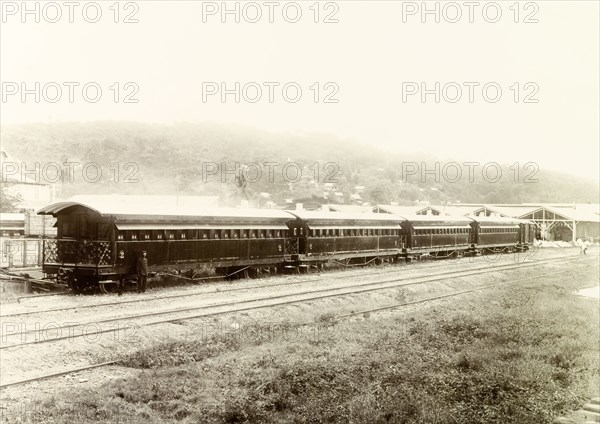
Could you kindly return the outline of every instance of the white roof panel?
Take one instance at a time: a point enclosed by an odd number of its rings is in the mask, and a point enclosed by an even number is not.
[[[71,206],[82,206],[95,211],[102,215],[113,216],[178,216],[201,217],[228,217],[251,218],[280,219],[290,219],[294,217],[283,211],[274,209],[232,208],[219,208],[214,206],[214,202],[209,198],[181,196],[148,196],[126,195],[87,195],[85,196],[75,196],[63,202],[54,203],[39,210],[37,214],[55,214]]]

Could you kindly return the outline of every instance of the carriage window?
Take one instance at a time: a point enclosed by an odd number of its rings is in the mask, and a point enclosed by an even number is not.
[[[98,223],[97,226],[98,239],[105,240],[109,238],[109,224],[103,223]]]
[[[281,237],[281,231],[277,230],[279,231],[276,231],[276,237],[279,238]]]
[[[119,232],[118,236],[117,234],[117,240],[124,240],[124,234],[122,232]]]
[[[230,237],[230,230],[223,230],[223,238],[225,239],[229,239]]]
[[[137,240],[138,238],[138,236],[135,232],[131,231],[130,234],[130,240]]]
[[[339,230],[339,235],[342,236],[344,236],[344,230],[342,229]]]
[[[297,228],[294,228],[293,233],[294,236],[297,236]]]
[[[303,235],[303,229],[304,228],[300,227],[300,235]]]
[[[175,237],[175,233],[173,232],[168,232],[168,236],[167,234],[168,239],[174,239]]]
[[[145,233],[143,236],[143,239],[148,240],[150,239],[150,234]]]
[[[265,238],[266,236],[266,230],[259,230],[259,237],[261,238]]]
[[[246,230],[242,230],[242,238],[248,238],[248,231]]]
[[[266,230],[266,237],[269,238],[273,238],[273,234],[271,230]]]
[[[185,231],[181,231],[180,238],[181,239],[186,239],[186,233]]]
[[[239,238],[239,230],[233,230],[232,233],[232,238],[236,238],[235,239]]]
[[[161,240],[163,239],[163,234],[161,233],[157,233],[156,235],[156,239]]]

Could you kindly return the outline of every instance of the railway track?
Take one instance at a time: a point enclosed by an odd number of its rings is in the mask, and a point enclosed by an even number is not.
[[[299,284],[303,284],[320,281],[323,274],[319,273],[313,279],[303,279],[299,281],[285,281],[281,283],[257,285],[240,287],[226,288],[222,288],[218,287],[214,290],[208,291],[204,290],[196,292],[172,295],[160,296],[149,298],[138,299],[110,302],[106,302],[94,304],[62,307],[39,310],[0,314],[0,318],[35,315],[53,312],[115,306],[135,303],[169,299],[184,298],[216,293],[224,293],[266,288],[287,286]],[[332,280],[344,279],[357,276],[364,276],[364,273],[344,273],[343,275],[327,277]],[[370,274],[370,276],[375,275],[393,273],[398,271],[397,266],[391,266],[387,269],[376,272]],[[433,269],[442,268],[447,269],[449,266],[463,264],[464,260],[461,262],[447,263],[428,267]],[[572,257],[572,255],[567,255],[552,259],[566,259]],[[526,257],[533,257],[534,255],[525,253]],[[31,296],[34,297],[40,297],[49,295]]]
[[[395,309],[407,306],[460,296],[466,294],[489,289],[512,283],[527,281],[560,274],[570,272],[570,270],[563,270],[516,279],[511,279],[492,284],[480,286],[447,294],[406,302],[389,305],[382,307],[367,309],[337,316],[334,318],[341,319],[361,315]],[[335,294],[331,293],[306,299],[291,300],[279,302],[272,304],[253,306],[223,311],[202,314],[159,321],[148,324],[151,325],[162,323],[172,323],[199,318],[251,310],[259,309],[315,300],[331,297],[405,286],[410,284],[402,284],[393,286],[378,288],[361,289],[348,292]],[[0,389],[57,377],[69,374],[112,365],[117,364],[119,359],[110,361],[73,368],[40,376],[0,384]],[[448,279],[449,277],[443,278],[430,278],[426,281],[414,282],[412,284],[420,284],[433,281]],[[487,272],[481,270],[476,272],[463,271],[468,275],[465,276],[484,274]],[[315,321],[309,321],[299,325],[316,325]],[[517,266],[505,267],[510,270],[523,267],[523,265]],[[584,260],[587,258],[572,258],[571,261]],[[547,263],[557,262],[557,259],[542,262]],[[535,265],[540,264],[537,261]],[[529,267],[533,264],[527,264]]]
[[[18,337],[22,340],[28,335],[42,335],[40,329],[17,332],[13,334],[4,334],[2,338],[3,343],[0,350],[11,349],[24,346],[97,335],[148,326],[175,322],[230,312],[236,312],[288,304],[311,301],[325,298],[348,295],[407,286],[483,274],[495,271],[505,271],[560,261],[557,259],[549,259],[539,262],[510,265],[505,265],[447,272],[420,277],[414,277],[394,278],[370,282],[332,287],[278,295],[269,295],[241,300],[230,301],[207,305],[157,311],[118,317],[66,326],[55,326],[45,332],[46,337],[49,332],[55,332],[61,335],[56,337],[47,337],[11,344],[6,342]],[[136,323],[131,325],[134,320],[162,316],[170,316],[184,312],[201,311],[209,311],[221,308],[230,308],[235,306],[261,302],[267,304],[233,309],[229,311],[206,312],[198,315],[170,318],[148,322]],[[107,328],[101,328],[102,325],[110,324],[124,322],[128,325]],[[76,329],[84,329],[92,325],[100,329],[96,331],[83,331],[76,333]],[[569,260],[581,260],[578,258],[573,258]]]
[[[3,343],[0,350],[4,350],[33,344],[37,344],[80,337],[89,337],[93,335],[138,328],[145,326],[176,322],[179,318],[154,321],[149,323],[141,323],[134,326],[127,325],[123,326],[118,325],[114,328],[102,329],[98,331],[86,331],[75,334],[77,329],[84,329],[90,326],[98,327],[102,325],[121,322],[130,322],[145,318],[161,316],[167,316],[185,312],[208,310],[257,302],[267,302],[267,306],[271,306],[271,301],[312,295],[322,293],[319,297],[301,298],[293,303],[324,298],[394,288],[444,280],[451,278],[459,278],[502,270],[510,270],[535,266],[540,264],[551,263],[565,260],[555,258],[531,263],[491,266],[465,270],[446,272],[420,277],[407,277],[386,279],[370,282],[332,287],[278,295],[270,295],[248,299],[229,301],[208,305],[171,309],[111,318],[73,325],[61,326],[54,326],[44,333],[55,332],[68,335],[56,337],[46,337],[41,340],[32,340],[14,344],[6,344],[7,340],[18,337],[22,339],[30,334],[41,335],[40,329],[19,332],[12,334],[4,334],[2,338]],[[334,292],[328,296],[328,292]]]

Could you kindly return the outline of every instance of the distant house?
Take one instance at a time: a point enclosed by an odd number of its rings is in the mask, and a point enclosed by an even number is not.
[[[55,184],[49,184],[43,180],[39,167],[30,169],[22,162],[10,157],[5,151],[0,151],[0,158],[1,180],[2,185],[8,194],[15,196],[19,196],[22,200],[14,212],[21,212],[27,210],[36,210],[46,205],[55,201]]]

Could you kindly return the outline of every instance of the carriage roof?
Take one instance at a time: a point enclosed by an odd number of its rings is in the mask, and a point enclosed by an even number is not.
[[[515,218],[505,217],[491,216],[487,217],[470,217],[471,220],[475,222],[481,227],[512,227],[517,226],[524,223],[529,223],[529,221],[521,219]]]
[[[404,215],[403,218],[414,228],[430,228],[437,227],[441,228],[446,227],[468,227],[471,221],[468,217],[460,216],[434,215]]]
[[[80,206],[104,216],[114,216],[120,221],[134,220],[141,221],[154,221],[159,220],[212,218],[227,220],[231,218],[237,219],[286,221],[294,218],[289,214],[281,210],[246,208],[216,208],[200,201],[195,202],[189,201],[182,202],[177,196],[156,196],[93,195],[89,196],[76,196],[66,201],[51,204],[39,210],[37,214],[46,214],[55,216],[61,214],[69,214],[69,208]]]
[[[305,222],[311,228],[318,228],[333,227],[331,228],[345,227],[349,228],[356,227],[368,227],[368,226],[380,228],[386,227],[393,228],[399,228],[404,219],[400,217],[388,214],[372,213],[367,212],[363,213],[322,212],[318,211],[304,211],[294,210],[289,213]]]

